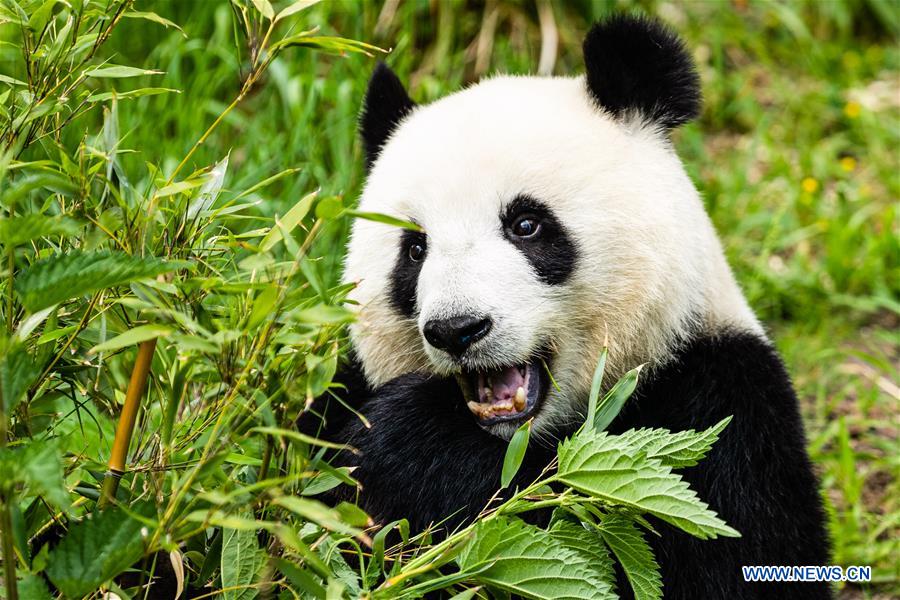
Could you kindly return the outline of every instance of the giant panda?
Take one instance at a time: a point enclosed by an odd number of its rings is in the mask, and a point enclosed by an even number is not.
[[[555,455],[555,443],[582,423],[593,372],[603,345],[608,344],[607,382],[644,363],[638,388],[610,429],[660,427],[675,431],[707,428],[730,414],[734,417],[705,461],[683,472],[691,486],[742,538],[702,541],[655,521],[659,536],[649,535],[662,571],[666,598],[829,598],[826,583],[765,584],[743,582],[741,565],[824,565],[830,557],[823,512],[793,388],[781,360],[738,287],[699,195],[669,140],[670,131],[698,115],[701,97],[697,73],[683,43],[666,27],[646,17],[615,16],[593,26],[583,42],[585,75],[576,77],[495,76],[422,107],[411,100],[395,73],[379,63],[368,85],[359,124],[369,171],[358,209],[417,223],[421,231],[358,219],[352,227],[344,273],[358,317],[351,329],[352,361],[340,375],[342,401],[319,401],[306,416],[306,428],[358,450],[343,457],[361,484],[360,503],[379,523],[407,517],[416,531],[435,524],[449,529],[475,517],[497,491],[508,438],[525,419],[533,419],[533,435],[515,484],[531,482]]]

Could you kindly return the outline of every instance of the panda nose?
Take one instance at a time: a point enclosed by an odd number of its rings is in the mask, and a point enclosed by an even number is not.
[[[487,335],[492,326],[492,320],[488,318],[469,316],[458,316],[445,319],[434,319],[427,322],[423,329],[424,335],[429,344],[438,349],[443,350],[454,356],[459,357],[473,344]]]

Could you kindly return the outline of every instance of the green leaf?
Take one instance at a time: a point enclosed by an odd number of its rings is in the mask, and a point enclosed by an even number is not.
[[[26,497],[41,496],[52,505],[64,510],[70,507],[70,498],[64,483],[64,474],[61,453],[57,444],[52,442],[33,441],[23,448],[5,448],[0,451],[0,486],[10,486],[16,483],[24,484],[26,490],[19,496]]]
[[[349,209],[344,212],[349,215],[357,218],[385,224],[401,228],[420,232],[424,231],[421,226],[413,222],[401,219],[380,213],[365,212]]]
[[[339,216],[343,208],[341,200],[339,197],[332,196],[332,197],[323,198],[316,206],[315,213],[318,219],[333,219]]]
[[[273,504],[280,506],[328,530],[355,536],[362,536],[361,530],[344,522],[340,513],[319,501],[291,496],[281,496],[273,500]]]
[[[275,22],[306,9],[320,2],[322,0],[296,0],[294,2],[279,12],[275,18]]]
[[[615,574],[613,561],[605,545],[600,542],[599,534],[595,531],[590,531],[580,524],[564,520],[560,520],[554,523],[549,530],[550,535],[568,548],[583,556],[595,570],[598,576],[614,590],[615,584]]]
[[[26,574],[18,580],[18,594],[19,600],[51,600],[53,597],[50,592],[45,581],[41,576],[34,574]]]
[[[195,218],[202,212],[210,209],[218,197],[222,189],[229,162],[229,156],[227,155],[222,160],[215,164],[206,176],[205,180],[195,199],[191,203],[186,212],[186,219],[191,220]]]
[[[600,355],[593,375],[591,388],[589,394],[587,416],[585,423],[594,423],[596,418],[597,404],[605,370],[605,366],[608,355],[608,348],[605,344]]]
[[[224,527],[223,532],[223,539],[221,557],[222,598],[226,600],[249,600],[258,596],[258,589],[253,587],[266,560],[266,555],[258,546],[256,529],[240,528],[236,529]],[[247,519],[252,519],[252,514],[248,511],[241,516]]]
[[[73,235],[79,232],[80,228],[78,222],[70,218],[58,216],[49,216],[41,214],[30,214],[11,218],[0,219],[0,245],[10,248],[44,237],[60,235],[66,236]]]
[[[157,190],[155,194],[157,198],[161,198],[183,193],[204,184],[204,179],[200,178],[196,178],[196,179],[181,181],[167,185]]]
[[[144,551],[144,524],[117,507],[98,513],[88,514],[84,520],[70,528],[60,544],[50,552],[49,565],[46,572],[52,583],[67,597],[81,597],[96,590],[100,585],[124,571],[140,559]],[[137,507],[137,512],[146,515],[153,509],[143,505]]]
[[[651,514],[701,539],[720,536],[735,537],[741,535],[717,517],[680,476],[659,461],[634,452],[629,444],[618,437],[587,428],[574,437],[561,443],[559,449],[559,465],[557,479],[580,492],[613,505],[624,507]]]
[[[162,74],[162,71],[137,68],[128,66],[116,65],[111,65],[98,68],[85,72],[85,76],[97,78],[126,78],[144,75],[153,75]]]
[[[262,15],[266,18],[270,20],[274,18],[275,13],[273,8],[271,4],[268,0],[252,0],[253,4]]]
[[[603,539],[615,555],[626,575],[634,592],[635,600],[657,600],[662,598],[662,581],[658,566],[651,548],[634,522],[623,515],[609,514],[602,518],[602,524],[599,531]]]
[[[279,297],[280,290],[277,285],[270,285],[258,293],[253,300],[252,309],[247,321],[247,329],[253,331],[261,324],[265,321],[272,318],[274,309]]]
[[[139,257],[117,252],[86,252],[74,250],[66,254],[53,256],[32,265],[16,277],[15,289],[27,309],[34,312],[72,298],[79,297],[101,289],[127,284],[134,281],[151,278],[163,273],[190,267],[189,263],[174,261],[167,262],[153,257]]]
[[[626,400],[631,396],[635,389],[637,384],[639,375],[643,365],[641,365],[627,372],[613,387],[606,395],[603,401],[598,408],[593,422],[595,431],[604,431],[620,412]]]
[[[0,345],[0,406],[5,414],[9,415],[24,397],[29,388],[40,373],[40,367],[27,352],[23,344],[9,343],[4,351]]]
[[[506,488],[514,478],[522,463],[528,446],[533,419],[529,419],[519,427],[513,435],[507,448],[504,458],[501,475],[501,487]]]
[[[172,328],[165,325],[149,324],[136,327],[90,349],[87,354],[95,354],[101,352],[105,352],[135,345],[147,340],[167,336],[174,332]]]
[[[343,55],[349,52],[365,54],[367,56],[373,56],[372,52],[386,52],[384,49],[359,41],[339,37],[327,36],[312,36],[307,32],[288,37],[277,42],[271,46],[272,53],[277,53],[288,47],[301,47],[314,49],[339,55]]]
[[[527,524],[518,519],[499,517],[480,522],[475,526],[472,539],[456,559],[461,570],[470,573],[474,581],[528,598],[539,599],[584,599],[598,600],[615,598],[611,588],[599,575],[586,558],[565,545],[546,531]]]
[[[280,220],[282,228],[273,227],[264,238],[260,245],[261,251],[268,251],[283,239],[282,229],[290,233],[302,220],[308,213],[318,191],[318,189],[300,199]]]
[[[145,11],[128,11],[123,14],[123,17],[130,18],[135,18],[142,19],[158,23],[167,28],[171,27],[176,29],[182,33],[186,38],[187,36],[183,30],[176,23],[153,12]]]
[[[128,99],[171,93],[181,93],[181,90],[170,88],[150,87],[126,91],[115,91],[96,93],[89,95],[85,101],[89,103],[93,103],[104,102],[116,98],[117,100]]]
[[[697,464],[706,454],[717,440],[719,435],[731,421],[731,417],[727,417],[715,425],[701,432],[690,430],[675,433],[671,433],[664,430],[643,428],[635,430],[629,430],[618,436],[622,441],[630,446],[635,453],[644,453],[649,458],[658,459],[663,465],[675,468],[692,466]]]

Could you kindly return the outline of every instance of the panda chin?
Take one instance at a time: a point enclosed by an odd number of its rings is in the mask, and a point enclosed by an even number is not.
[[[503,424],[514,425],[527,419],[537,412],[547,391],[549,377],[546,373],[543,358],[537,357],[527,362],[506,367],[482,371],[466,371],[459,376],[459,383],[468,407],[475,417],[480,426],[493,433],[494,429],[508,429],[508,427],[497,427]]]

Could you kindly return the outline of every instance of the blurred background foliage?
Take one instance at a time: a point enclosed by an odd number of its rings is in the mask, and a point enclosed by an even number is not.
[[[897,211],[900,192],[900,7],[892,0],[835,0],[816,2],[719,2],[494,0],[324,1],[283,25],[282,37],[318,26],[318,36],[343,36],[391,50],[382,57],[399,73],[416,101],[428,102],[496,72],[568,75],[581,73],[580,41],[591,22],[614,10],[637,10],[660,16],[684,36],[698,63],[706,101],[701,118],[675,133],[675,143],[710,212],[741,285],[784,354],[800,394],[810,446],[829,506],[836,563],[875,565],[877,583],[869,588],[844,588],[844,597],[886,596],[900,591],[900,450],[897,328],[900,321],[900,252]],[[111,134],[109,98],[85,102],[63,97],[60,112],[47,116],[49,125],[24,148],[8,138],[16,86],[6,79],[28,80],[16,27],[0,16],[0,133],[21,161],[57,159],[69,148],[103,148],[102,135],[115,135],[117,177],[148,188],[172,175],[185,155],[184,178],[228,158],[222,193],[255,203],[228,225],[234,231],[251,232],[273,216],[282,217],[313,189],[330,202],[313,237],[309,218],[299,225],[298,243],[309,242],[311,260],[302,262],[303,278],[318,284],[296,293],[294,311],[307,309],[310,296],[337,303],[342,292],[336,288],[349,218],[326,218],[353,204],[365,176],[355,123],[368,76],[377,58],[358,53],[282,51],[252,85],[247,84],[266,36],[241,34],[239,13],[226,1],[144,0],[133,8],[162,16],[165,22],[123,17],[90,64],[127,65],[149,70],[139,77],[86,79],[82,86],[93,95],[117,91],[117,131]],[[316,358],[298,370],[317,374],[313,388],[331,376],[319,363],[333,359],[342,316],[329,313],[331,325],[300,344]],[[98,426],[77,456],[106,461],[116,409],[91,413]],[[148,450],[165,416],[150,410],[140,420],[132,460],[151,462]],[[129,350],[103,362],[109,388],[124,389],[134,354]],[[193,144],[244,89],[245,97],[191,155]],[[106,337],[96,332],[70,349],[79,356]],[[165,386],[151,384],[150,403],[158,402]],[[129,97],[128,91],[149,88],[171,90]],[[294,169],[261,188],[253,186],[287,169]],[[72,460],[67,475],[87,478]],[[244,259],[237,239],[234,260]],[[209,434],[201,428],[184,436]]]

